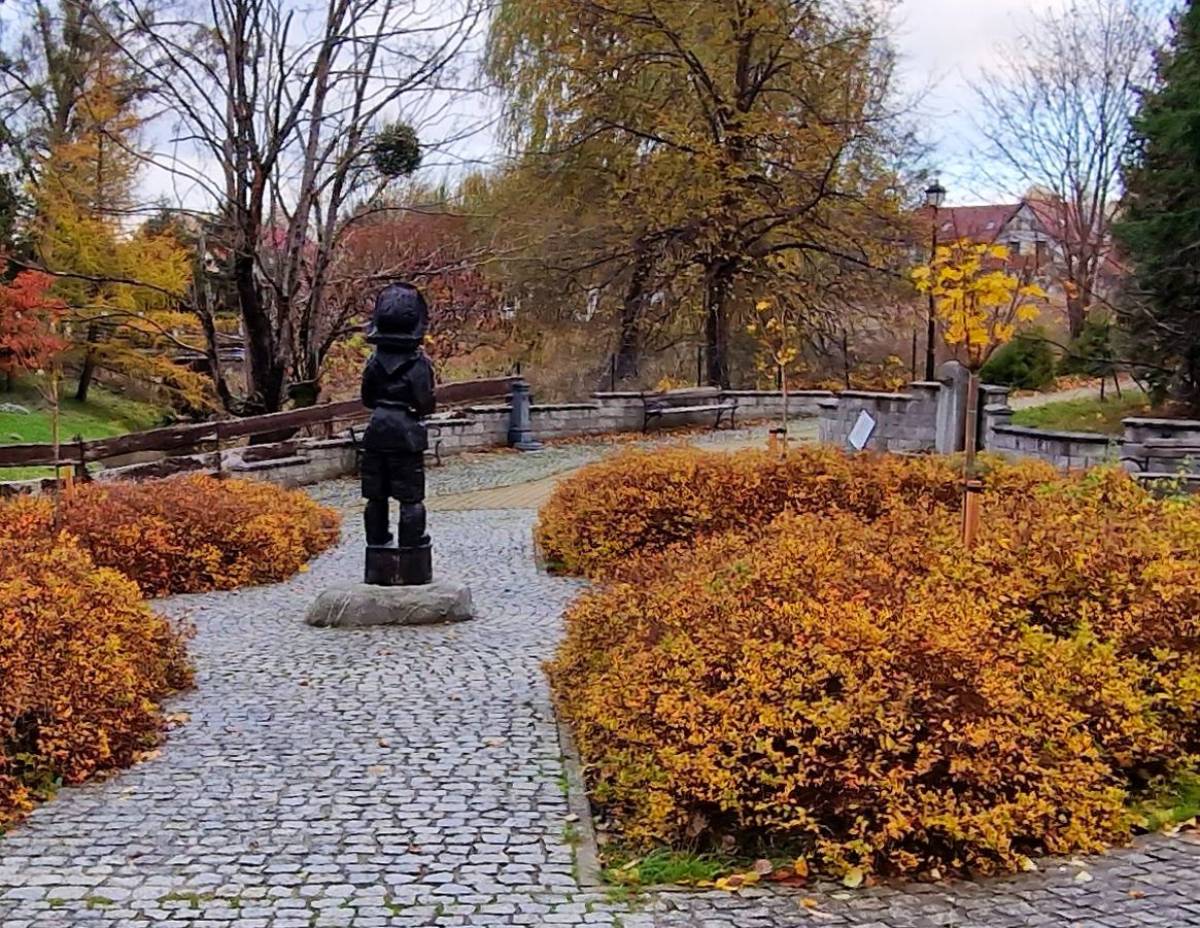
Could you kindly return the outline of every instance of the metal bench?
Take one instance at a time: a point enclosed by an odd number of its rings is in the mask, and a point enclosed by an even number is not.
[[[718,429],[727,412],[729,428],[734,428],[737,405],[736,398],[722,398],[720,388],[706,387],[673,390],[642,394],[643,412],[643,432],[648,431],[651,421],[670,417],[712,412],[716,413],[713,428]]]

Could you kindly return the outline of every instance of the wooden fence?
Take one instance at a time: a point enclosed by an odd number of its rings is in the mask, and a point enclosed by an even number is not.
[[[286,440],[302,428],[325,427],[331,435],[339,428],[367,419],[369,412],[357,399],[250,417],[225,419],[166,427],[108,438],[87,441],[76,439],[61,442],[57,462],[61,466],[81,468],[88,463],[144,452],[182,453],[215,450],[243,438],[275,435],[277,441]],[[435,388],[438,405],[443,408],[503,399],[508,396],[512,383],[520,378],[500,378],[446,383]],[[0,467],[52,465],[56,463],[53,444],[14,444],[0,446]]]

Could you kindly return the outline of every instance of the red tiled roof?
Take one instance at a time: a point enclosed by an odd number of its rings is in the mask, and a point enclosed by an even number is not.
[[[1020,202],[1009,204],[994,204],[974,206],[943,207],[937,211],[937,232],[940,240],[949,241],[963,238],[978,242],[993,242],[1004,227],[1022,207]],[[923,211],[928,215],[930,211],[927,209]]]

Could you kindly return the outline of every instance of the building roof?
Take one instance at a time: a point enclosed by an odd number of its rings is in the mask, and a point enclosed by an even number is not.
[[[967,206],[943,207],[937,211],[937,231],[939,239],[945,241],[965,238],[977,242],[993,242],[1007,224],[1023,206],[1021,202],[1006,204],[995,204]]]

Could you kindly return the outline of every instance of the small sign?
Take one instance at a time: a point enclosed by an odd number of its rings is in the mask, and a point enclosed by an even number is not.
[[[861,451],[869,440],[876,426],[876,420],[865,410],[861,410],[848,437],[849,444],[856,450]]]

